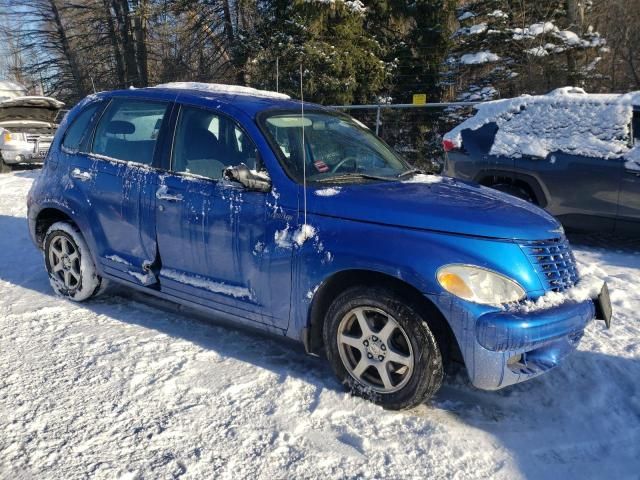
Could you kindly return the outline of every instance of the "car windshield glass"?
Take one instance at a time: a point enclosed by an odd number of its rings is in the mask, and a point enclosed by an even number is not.
[[[367,129],[362,127],[349,117],[317,112],[308,112],[303,117],[298,113],[275,113],[262,119],[268,133],[279,149],[287,171],[296,181],[303,182],[303,158],[306,163],[306,171],[307,181],[316,182],[333,181],[343,183],[370,181],[396,180],[400,174],[408,170],[408,165],[385,144]]]

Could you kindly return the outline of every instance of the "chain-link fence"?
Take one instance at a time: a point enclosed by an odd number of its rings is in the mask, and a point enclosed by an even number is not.
[[[363,123],[378,135],[414,166],[429,172],[440,172],[443,163],[444,153],[442,146],[442,136],[472,114],[474,102],[453,102],[451,103],[431,103],[419,105],[409,104],[352,105],[334,106],[337,110],[347,113]]]

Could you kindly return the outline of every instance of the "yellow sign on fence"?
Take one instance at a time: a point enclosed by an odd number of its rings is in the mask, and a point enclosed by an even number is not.
[[[427,98],[426,94],[420,93],[418,94],[413,94],[413,104],[416,105],[422,105],[426,104]]]

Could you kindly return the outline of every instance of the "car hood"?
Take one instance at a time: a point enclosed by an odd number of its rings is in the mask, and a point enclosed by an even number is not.
[[[553,217],[543,210],[527,202],[489,188],[447,177],[419,175],[423,182],[379,182],[308,188],[308,211],[315,214],[410,228],[416,228],[458,234],[504,239],[537,240],[556,238],[562,234],[561,226]]]
[[[50,123],[54,121],[59,111],[64,105],[64,103],[49,97],[26,96],[14,98],[0,102],[0,122],[25,120],[46,122]]]

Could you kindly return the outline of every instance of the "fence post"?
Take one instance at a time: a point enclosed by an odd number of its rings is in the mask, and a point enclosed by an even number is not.
[[[379,103],[377,106],[376,119],[376,123],[375,132],[376,136],[379,136],[380,117],[381,113],[381,108]]]

